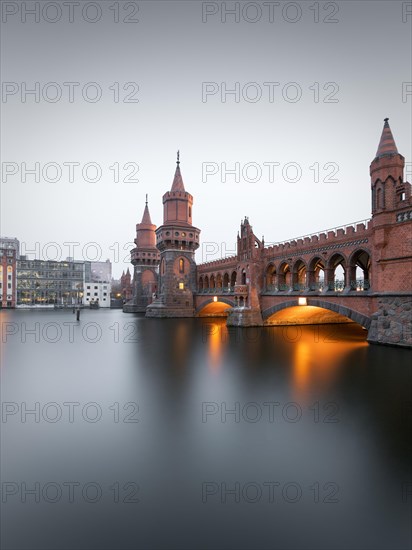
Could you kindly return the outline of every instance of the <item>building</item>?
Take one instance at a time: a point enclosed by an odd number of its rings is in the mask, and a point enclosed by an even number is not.
[[[18,239],[16,238],[4,237],[0,237],[0,249],[9,248],[13,248],[16,252],[16,259],[18,260],[20,257],[20,243]]]
[[[257,238],[247,217],[242,221],[237,243],[237,252],[234,256],[198,265],[194,262],[194,251],[198,248],[200,231],[192,225],[193,198],[185,189],[181,175],[179,157],[171,189],[163,197],[164,213],[162,225],[156,229],[147,216],[136,226],[137,234],[142,226],[150,236],[156,233],[156,247],[160,255],[156,297],[146,308],[146,317],[187,317],[222,314],[227,316],[227,325],[244,326],[260,326],[272,323],[273,316],[284,310],[283,323],[303,323],[305,310],[300,306],[314,306],[316,311],[310,320],[312,324],[320,321],[319,312],[330,322],[331,315],[335,315],[338,323],[343,319],[355,321],[367,329],[369,342],[412,347],[412,205],[411,184],[404,180],[405,159],[398,151],[388,120],[385,120],[377,151],[370,166],[372,215],[370,219],[296,238],[267,247],[263,240]],[[143,267],[143,252],[151,251],[151,259],[157,261],[150,238],[144,241],[137,236],[131,259],[134,266]],[[134,280],[133,297],[148,295],[143,276]],[[133,311],[144,305],[135,298],[123,311]],[[156,264],[152,265],[152,275],[156,273]]]
[[[84,284],[83,303],[84,305],[97,304],[101,307],[105,307],[109,308],[111,303],[111,291],[112,269],[110,260],[106,260],[106,262],[94,262],[86,261],[84,268]]]
[[[8,246],[0,248],[0,285],[1,307],[4,308],[14,308],[16,305],[16,275],[17,269],[16,265],[17,261],[17,250],[10,244]]]
[[[17,263],[17,305],[42,305],[53,304],[63,306],[69,306],[82,303],[84,278],[84,262],[67,259],[66,261],[30,260],[25,256],[21,256]]]

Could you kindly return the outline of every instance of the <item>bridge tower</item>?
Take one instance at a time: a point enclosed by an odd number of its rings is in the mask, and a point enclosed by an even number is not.
[[[230,310],[227,321],[228,326],[259,326],[263,325],[259,296],[262,289],[263,282],[262,271],[262,264],[264,249],[264,242],[259,240],[254,234],[252,227],[247,216],[241,223],[240,232],[237,237],[237,262],[238,260],[235,289],[235,307]]]
[[[156,225],[152,224],[146,194],[146,201],[141,223],[136,224],[136,237],[134,240],[136,247],[131,252],[131,262],[134,266],[133,289],[132,299],[124,305],[123,311],[128,313],[133,312],[145,312],[147,305],[152,301],[154,296],[157,291],[158,269],[160,258],[160,254],[156,247]]]
[[[411,184],[403,180],[404,174],[405,158],[399,153],[387,118],[385,118],[383,130],[376,155],[370,166],[372,198],[373,248],[374,269],[372,271],[372,281],[373,287],[382,291],[410,291],[412,249],[410,228],[412,200],[411,195]]]
[[[163,225],[156,230],[156,245],[160,253],[158,297],[146,310],[146,317],[194,317],[193,293],[196,289],[196,266],[194,258],[195,251],[199,246],[200,230],[192,225],[193,203],[193,196],[186,191],[181,173],[179,151],[177,157],[177,163],[171,190],[165,193],[163,197],[164,212],[163,217]]]

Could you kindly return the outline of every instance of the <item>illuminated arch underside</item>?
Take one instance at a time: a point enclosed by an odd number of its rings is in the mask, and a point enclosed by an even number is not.
[[[280,310],[273,314],[266,320],[266,324],[273,325],[292,325],[321,324],[348,323],[354,323],[354,321],[347,317],[336,312],[321,307],[308,305],[306,306],[293,306]]]

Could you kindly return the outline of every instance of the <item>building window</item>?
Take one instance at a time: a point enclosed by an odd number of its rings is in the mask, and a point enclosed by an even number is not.
[[[400,195],[400,201],[404,201],[406,198],[406,193],[404,192],[403,191]]]
[[[96,292],[95,291],[94,296],[98,296],[98,293]]]
[[[179,259],[179,273],[184,273],[184,261],[181,257],[181,259]]]
[[[11,285],[12,287],[11,283],[8,283],[8,289],[11,289]]]
[[[103,296],[107,296],[107,293],[105,292],[104,291]]]
[[[90,296],[90,292],[87,292],[87,296]]]
[[[180,290],[184,290],[184,284],[183,282],[179,282],[179,288]]]

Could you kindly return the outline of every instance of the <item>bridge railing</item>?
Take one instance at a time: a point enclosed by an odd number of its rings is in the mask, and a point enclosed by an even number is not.
[[[335,292],[341,292],[346,288],[344,280],[336,280],[328,284],[323,280],[321,281],[315,282],[308,285],[305,283],[300,283],[290,284],[266,285],[264,292],[274,293],[281,292],[322,292],[327,288],[328,291]],[[356,280],[350,281],[349,286],[352,291],[368,291],[370,288],[370,281],[366,279],[358,279]]]
[[[201,288],[203,289],[198,288],[196,291],[197,294],[210,294],[217,295],[230,294],[234,294],[234,287],[216,287],[214,288]]]

